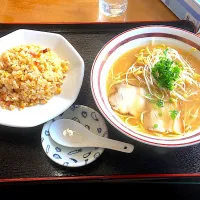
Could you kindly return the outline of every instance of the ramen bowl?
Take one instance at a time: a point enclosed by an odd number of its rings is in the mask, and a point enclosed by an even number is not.
[[[109,71],[114,63],[125,53],[134,48],[148,45],[149,43],[158,44],[164,44],[170,46],[174,46],[185,51],[190,51],[192,47],[198,50],[193,53],[193,56],[197,58],[200,57],[200,38],[196,35],[190,32],[181,29],[168,26],[146,26],[128,30],[118,35],[108,42],[101,50],[94,61],[91,72],[91,88],[94,99],[99,109],[108,122],[120,132],[126,136],[134,140],[151,145],[161,147],[181,147],[195,144],[200,142],[200,133],[199,128],[187,134],[171,138],[165,137],[159,137],[144,133],[140,131],[135,130],[122,121],[118,116],[113,110],[110,105],[107,94],[107,79]]]

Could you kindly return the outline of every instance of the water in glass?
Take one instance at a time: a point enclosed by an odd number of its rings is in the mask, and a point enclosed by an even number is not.
[[[128,4],[128,0],[99,0],[99,8],[102,13],[107,16],[114,17],[116,17],[122,15],[127,9]]]

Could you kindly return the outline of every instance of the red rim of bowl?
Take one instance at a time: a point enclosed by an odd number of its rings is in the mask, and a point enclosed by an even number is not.
[[[184,139],[193,138],[200,134],[200,132],[199,132],[194,135],[186,137],[181,139],[179,138],[175,140],[170,140],[155,138],[149,137],[143,134],[140,134],[131,129],[128,129],[126,126],[125,128],[129,130],[135,134],[135,135],[133,135],[129,133],[121,128],[114,122],[112,121],[104,111],[100,104],[98,99],[96,96],[95,90],[93,86],[93,73],[96,62],[99,56],[104,49],[109,44],[114,40],[120,36],[124,34],[138,29],[147,28],[153,28],[157,27],[162,28],[170,28],[182,31],[190,34],[196,36],[195,34],[186,30],[183,30],[183,29],[170,26],[156,25],[151,25],[149,26],[143,26],[136,28],[130,29],[119,34],[114,37],[105,44],[99,52],[96,57],[94,61],[92,66],[90,80],[91,84],[91,88],[94,99],[99,109],[104,116],[111,125],[116,128],[122,133],[127,136],[140,142],[148,144],[155,146],[166,147],[180,147],[187,146],[198,143],[200,142],[200,139],[194,141],[178,144],[170,144],[164,143],[166,144],[156,142],[148,141],[148,138],[149,139],[157,141],[183,141]],[[106,55],[110,54],[108,55],[110,56],[118,47],[116,48],[117,44],[118,46],[120,44],[118,42]],[[199,50],[200,50],[200,46],[189,40],[187,41],[190,41],[186,43],[192,44],[191,43]],[[176,38],[177,37],[182,38],[182,41],[188,40],[179,36],[174,35],[175,40]],[[147,139],[147,140],[140,138],[135,136],[136,135],[141,136],[143,137]],[[103,60],[101,63],[102,67],[104,65]],[[107,108],[104,102],[103,103],[107,110]],[[161,36],[164,33],[160,33]],[[166,32],[164,35],[168,35]],[[129,37],[125,39],[128,40]],[[100,75],[99,77],[98,75],[98,81],[99,79]],[[114,120],[118,121],[117,119]],[[114,50],[114,51],[111,50],[115,49]],[[111,52],[111,54],[108,53]]]

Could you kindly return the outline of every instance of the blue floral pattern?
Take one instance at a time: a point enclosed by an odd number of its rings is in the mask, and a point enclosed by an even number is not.
[[[47,145],[46,148],[46,153],[48,154],[49,153],[50,145]]]
[[[53,157],[56,159],[62,159],[60,155],[58,154],[53,154]]]
[[[72,105],[70,108],[73,112],[75,109],[80,107],[80,105]]]
[[[79,124],[80,122],[80,121],[77,117],[73,117],[72,120],[77,121]]]
[[[75,163],[79,162],[77,160],[73,158],[68,158],[71,160]]]
[[[82,124],[89,130],[95,134],[96,134],[103,137],[108,137],[108,131],[106,125],[106,124],[103,118],[99,113],[92,109],[88,107],[80,105],[72,105],[70,108],[60,115],[52,120],[44,124],[41,136],[41,140],[42,146],[45,152],[49,158],[58,164],[63,166],[70,167],[78,167],[86,165],[94,161],[103,153],[104,149],[102,148],[95,147],[87,148],[71,148],[62,146],[58,144],[53,141],[50,135],[49,128],[53,121],[64,118],[71,119],[76,121]]]
[[[50,136],[49,130],[45,130],[45,134],[46,136]]]
[[[92,112],[91,115],[91,116],[95,121],[99,121],[99,118],[98,120],[96,112]]]
[[[91,152],[91,151],[83,155],[83,158],[86,158],[90,156]]]
[[[87,112],[86,111],[82,111],[82,117],[86,118],[87,116]]]
[[[98,133],[101,133],[102,129],[101,128],[97,128]]]
[[[57,147],[55,149],[57,152],[61,152],[61,148]]]
[[[85,127],[89,130],[90,130],[90,126],[89,125],[85,125]]]
[[[78,149],[71,151],[67,154],[69,155],[78,154],[76,153],[82,152],[83,149]]]
[[[64,166],[68,166],[70,164],[68,162],[64,162],[63,165]]]

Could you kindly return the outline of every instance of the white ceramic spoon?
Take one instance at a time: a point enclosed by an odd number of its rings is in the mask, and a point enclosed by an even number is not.
[[[130,144],[110,139],[99,136],[93,133],[79,123],[73,120],[67,119],[60,119],[55,121],[51,124],[49,129],[50,135],[55,142],[61,145],[69,147],[97,147],[106,148],[123,152],[127,153],[131,153],[135,147],[131,144]]]

